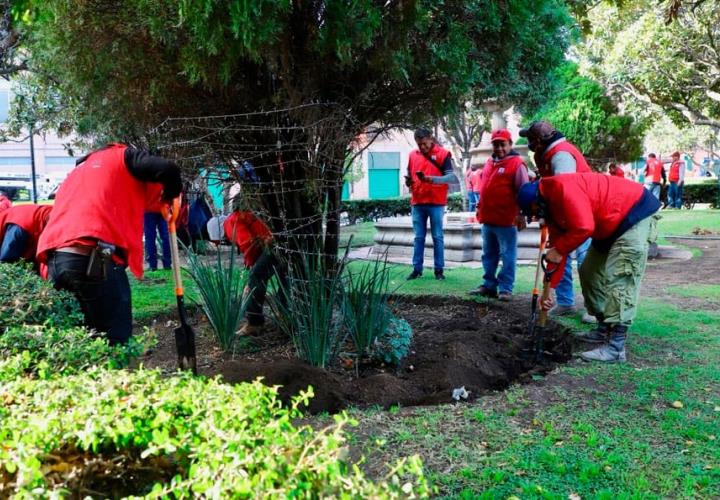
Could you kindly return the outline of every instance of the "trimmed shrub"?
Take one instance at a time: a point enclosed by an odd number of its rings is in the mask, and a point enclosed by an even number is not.
[[[3,285],[0,289],[0,332],[6,327],[28,324],[46,324],[59,328],[73,327],[82,324],[83,318],[79,304],[73,295],[69,292],[55,290],[51,283],[40,278],[29,264],[19,263],[17,264],[0,264],[0,274],[3,278]]]
[[[83,327],[67,328],[58,328],[34,325],[36,326],[10,327],[0,338],[0,359],[9,358],[15,355],[20,355],[21,364],[16,366],[21,373],[38,375],[42,378],[58,373],[76,373],[94,366],[105,366],[109,368],[119,368],[126,367],[132,359],[139,357],[154,341],[146,334],[140,337],[132,336],[126,345],[110,346],[105,339],[93,334]]]
[[[47,380],[20,378],[0,384],[0,441],[0,495],[25,498],[93,495],[93,488],[116,497],[141,496],[148,498],[325,498],[416,498],[430,495],[418,457],[400,461],[376,484],[366,478],[359,468],[346,462],[344,426],[351,422],[346,415],[336,415],[334,423],[320,430],[294,424],[302,415],[298,408],[312,396],[312,389],[298,397],[288,409],[283,407],[277,397],[277,390],[259,383],[232,385],[182,374],[166,379],[157,371],[110,371],[94,369],[85,373]],[[134,465],[138,470],[161,467],[169,473],[158,479],[156,474],[147,479],[110,477],[104,472],[119,463]],[[0,361],[0,373],[5,365],[13,360]],[[102,478],[102,489],[95,485]]]
[[[349,224],[355,224],[359,222],[371,222],[384,217],[389,217],[410,215],[411,212],[410,197],[399,197],[395,198],[373,200],[369,199],[343,201],[341,205],[341,211],[347,212]],[[459,212],[464,210],[462,197],[460,193],[455,193],[448,196],[447,210],[451,212]]]
[[[714,181],[704,181],[700,183],[692,184],[685,184],[683,187],[683,205],[687,208],[691,208],[697,203],[710,203],[712,208],[720,208],[720,187],[717,181],[713,180]]]

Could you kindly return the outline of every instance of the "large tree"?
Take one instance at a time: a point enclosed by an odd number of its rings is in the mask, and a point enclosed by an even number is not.
[[[634,160],[642,154],[644,131],[644,125],[631,117],[620,112],[616,103],[608,96],[604,87],[595,81],[578,73],[578,66],[573,63],[567,63],[555,71],[556,90],[530,120],[544,119],[550,122],[582,150],[592,165],[601,167],[610,162],[625,162]]]
[[[336,253],[340,191],[348,144],[372,122],[387,126],[422,122],[451,111],[470,92],[480,99],[521,95],[561,61],[570,39],[569,19],[561,0],[449,0],[441,3],[433,0],[256,0],[250,3],[227,0],[69,0],[61,2],[29,1],[14,3],[17,10],[25,13],[25,42],[32,55],[31,69],[74,104],[76,121],[92,124],[96,136],[136,140],[154,138],[156,145],[178,144],[177,155],[229,165],[252,157],[262,181],[257,192],[274,230],[289,241],[302,234],[317,235],[303,244],[332,256]],[[187,121],[170,128],[174,135],[147,132],[168,117],[228,116],[265,110],[280,110],[266,116],[252,115],[223,122],[217,118],[203,126]],[[192,142],[206,133],[213,128],[213,141]],[[186,168],[197,168],[195,161],[186,161]],[[193,144],[203,150],[188,152]]]

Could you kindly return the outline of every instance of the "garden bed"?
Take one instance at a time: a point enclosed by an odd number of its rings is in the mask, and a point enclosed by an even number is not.
[[[252,339],[235,355],[223,353],[215,343],[208,325],[199,312],[194,319],[198,340],[198,368],[201,375],[209,376],[222,375],[227,382],[234,383],[264,377],[264,382],[270,385],[281,385],[280,395],[283,401],[312,385],[315,395],[308,406],[311,412],[335,412],[350,405],[359,406],[426,405],[452,402],[453,389],[465,387],[471,400],[490,391],[504,389],[514,382],[529,379],[532,375],[545,373],[571,357],[571,344],[565,328],[552,322],[548,328],[544,358],[537,364],[522,351],[528,344],[529,299],[517,299],[507,304],[494,302],[489,305],[459,298],[423,296],[400,299],[393,304],[396,314],[412,325],[414,336],[410,354],[399,367],[377,365],[354,367],[349,359],[326,371],[314,368],[296,359],[292,343],[272,326],[268,326],[264,336]],[[158,336],[158,347],[141,358],[141,362],[148,368],[160,367],[171,372],[177,366],[173,335],[174,317],[170,316],[156,320],[154,328]]]

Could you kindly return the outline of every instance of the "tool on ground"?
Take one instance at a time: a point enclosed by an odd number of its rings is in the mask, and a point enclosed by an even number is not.
[[[545,332],[548,313],[542,306],[538,307],[538,303],[542,304],[549,298],[551,287],[550,285],[552,273],[558,268],[554,266],[549,271],[546,263],[545,250],[547,245],[548,237],[548,230],[546,226],[541,227],[541,239],[540,243],[535,278],[534,287],[532,291],[531,314],[529,329],[529,336],[531,343],[529,352],[537,363],[542,357]],[[540,295],[539,288],[539,283],[541,275],[543,276],[543,284],[542,295]]]
[[[184,302],[184,292],[182,281],[179,259],[179,254],[176,230],[176,223],[180,210],[181,200],[180,196],[173,200],[171,210],[163,209],[163,213],[168,223],[170,241],[172,265],[175,287],[175,292],[180,320],[180,326],[174,330],[179,368],[184,370],[191,369],[193,374],[197,374],[196,348],[195,341],[195,332],[188,323],[186,310]]]

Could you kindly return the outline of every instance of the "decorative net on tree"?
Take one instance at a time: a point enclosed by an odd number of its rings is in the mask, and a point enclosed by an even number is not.
[[[168,118],[149,134],[150,146],[163,156],[175,159],[188,178],[195,178],[202,171],[208,180],[229,186],[237,183],[241,185],[240,205],[262,219],[272,229],[279,251],[291,254],[321,254],[334,260],[338,250],[339,208],[344,174],[358,150],[355,140],[362,129],[342,107],[336,104],[308,104],[300,106],[241,114],[216,116]]]

